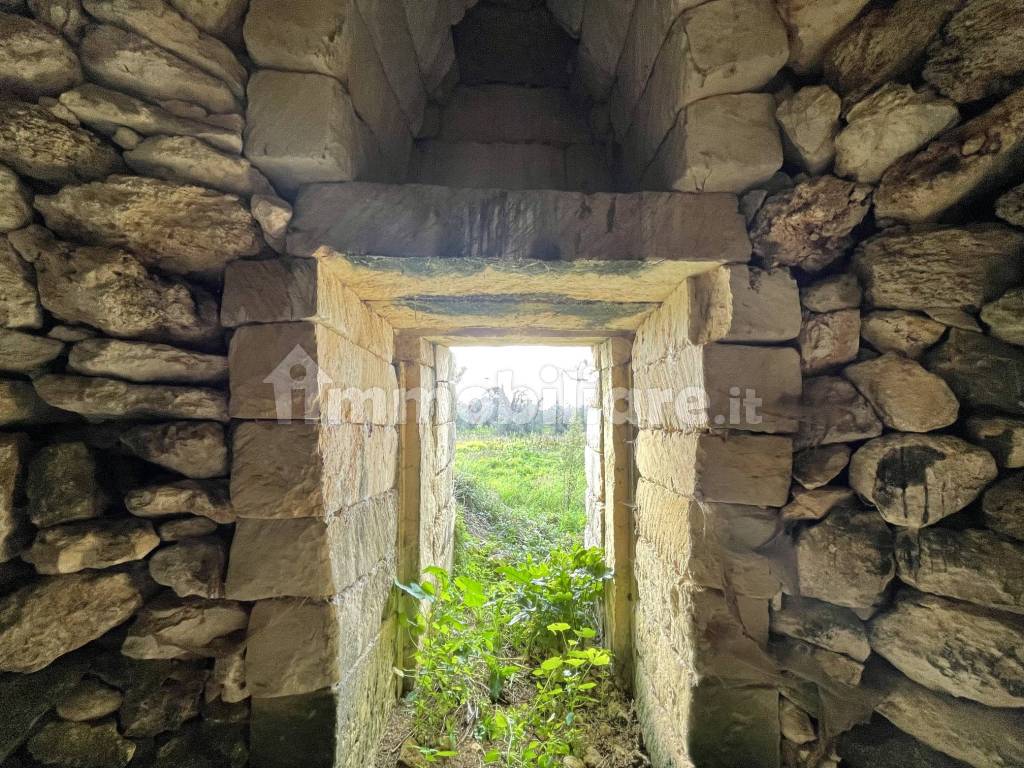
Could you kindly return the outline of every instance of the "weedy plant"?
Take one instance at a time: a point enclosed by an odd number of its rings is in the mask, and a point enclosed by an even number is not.
[[[428,568],[419,582],[397,585],[405,597],[401,623],[415,640],[415,669],[401,672],[416,677],[412,694],[413,734],[425,762],[441,762],[457,753],[460,744],[472,736],[487,744],[483,762],[515,768],[553,768],[578,748],[580,714],[596,702],[593,692],[608,683],[611,653],[597,644],[596,607],[611,573],[604,567],[602,550],[577,547],[570,552],[555,551],[542,560],[527,556],[521,563],[493,568],[490,580],[462,575],[452,578],[442,569]],[[508,701],[507,691],[528,678],[533,690],[521,700]]]

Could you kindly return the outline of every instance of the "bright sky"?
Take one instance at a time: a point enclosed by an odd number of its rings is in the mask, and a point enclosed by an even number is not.
[[[588,388],[592,390],[596,377],[593,368],[593,357],[590,347],[505,346],[501,347],[470,346],[452,348],[456,369],[466,368],[459,385],[459,401],[468,402],[480,396],[483,390],[500,385],[511,399],[516,388],[526,387],[532,392],[534,400],[543,400],[544,407],[555,405],[560,396],[562,404],[585,405],[588,398]]]

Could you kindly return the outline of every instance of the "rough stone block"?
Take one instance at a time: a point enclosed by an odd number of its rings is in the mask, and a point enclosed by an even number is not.
[[[42,324],[42,310],[40,306],[32,267],[19,256],[6,237],[0,234],[0,289],[0,325],[9,328],[39,328]]]
[[[779,13],[789,30],[790,44],[789,65],[799,74],[812,74],[819,70],[829,45],[843,29],[853,21],[867,4],[867,0],[792,0],[782,0],[778,5]]]
[[[359,8],[387,78],[387,82],[399,103],[410,131],[415,133],[420,130],[427,101],[427,92],[420,72],[413,40],[408,24],[403,2],[394,0],[357,0]]]
[[[456,89],[451,99],[442,107],[440,133],[436,138],[448,142],[513,143],[538,143],[556,146],[591,143],[589,127],[563,88],[533,88],[503,85],[482,85],[473,87],[463,86]]]
[[[51,406],[99,420],[122,419],[185,419],[208,420],[225,422],[229,419],[225,394],[219,390],[191,387],[132,384],[112,379],[47,374],[35,380],[34,385],[39,396]]]
[[[771,633],[794,638],[849,657],[860,662],[866,661],[871,652],[865,628],[861,620],[851,610],[804,597],[787,598],[782,608],[771,612]]]
[[[635,0],[588,0],[583,18],[577,55],[577,68],[582,81],[588,93],[598,102],[606,101],[613,87],[617,66],[631,28],[630,21],[636,5]]]
[[[15,173],[4,166],[0,166],[0,233],[18,229],[30,223],[32,219],[32,195]]]
[[[544,189],[549,190],[567,190],[565,153],[562,148],[536,143],[487,143],[428,140],[419,144],[413,158],[409,176],[411,181],[420,184],[465,188],[516,190]]]
[[[334,513],[390,491],[396,483],[398,437],[395,428],[345,424],[336,425],[247,423],[239,425],[234,435],[233,462],[231,477],[233,505],[240,517],[268,519],[311,517],[328,518]]]
[[[7,562],[18,555],[30,538],[30,530],[27,518],[21,507],[24,482],[23,476],[29,443],[26,435],[5,433],[0,435],[0,563]]]
[[[820,314],[809,313],[803,318],[799,339],[800,363],[801,371],[807,375],[820,374],[837,368],[854,360],[859,350],[860,334],[860,313],[858,308]]]
[[[120,441],[127,449],[140,458],[191,478],[204,479],[228,475],[228,452],[223,426],[214,422],[190,422],[186,421],[149,425],[141,425],[130,429],[121,435]]]
[[[214,384],[225,382],[228,376],[226,356],[205,354],[161,344],[97,338],[78,341],[72,347],[68,357],[68,370],[85,375],[118,378],[140,383],[157,382],[201,384]]]
[[[145,139],[123,156],[130,168],[141,175],[205,187],[248,198],[257,193],[273,193],[272,188],[266,178],[246,159],[218,151],[199,139],[187,136],[156,137]]]
[[[62,354],[65,346],[61,341],[0,327],[0,371],[11,373],[30,374],[40,372]]]
[[[2,12],[0,19],[0,90],[33,100],[43,96],[54,96],[80,82],[82,78],[82,71],[76,53],[65,40],[42,24],[25,17]]]
[[[899,310],[891,311],[874,311],[862,316],[861,330],[862,338],[878,351],[884,354],[891,352],[899,353],[911,359],[918,359],[930,347],[937,343],[946,331],[946,326],[923,315]]]
[[[1008,291],[995,301],[985,305],[982,310],[981,317],[984,322],[989,328],[992,335],[1003,341],[1020,346],[1024,346],[1024,288],[1016,288]]]
[[[926,358],[926,367],[944,379],[962,403],[976,409],[990,408],[1016,414],[1024,414],[1024,401],[1021,397],[1019,382],[1024,380],[1024,350],[980,334],[952,328],[946,341],[931,351]]]
[[[132,518],[113,520],[77,522],[45,528],[37,534],[31,546],[23,553],[22,558],[33,565],[38,573],[50,575],[73,573],[88,569],[97,570],[143,559],[161,543],[150,522]]]
[[[898,431],[913,432],[928,432],[949,426],[957,420],[959,409],[958,401],[944,381],[915,362],[897,354],[889,353],[880,357],[847,367],[843,373],[869,401],[886,426]]]

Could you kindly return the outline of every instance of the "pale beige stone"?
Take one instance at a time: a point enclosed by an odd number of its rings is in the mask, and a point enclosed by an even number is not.
[[[249,620],[249,612],[246,607],[236,602],[198,598],[178,598],[167,592],[146,604],[129,628],[121,647],[121,655],[140,660],[192,659],[198,657],[215,657],[228,652],[235,645],[230,636],[245,629]]]
[[[217,523],[208,518],[197,516],[190,516],[170,520],[158,524],[157,532],[163,542],[174,542],[203,537],[215,533],[218,528]]]
[[[171,588],[178,597],[220,598],[224,596],[224,573],[227,559],[224,544],[215,538],[189,540],[159,549],[148,561],[149,574],[156,583]]]
[[[450,28],[452,23],[448,0],[402,0],[401,4],[404,10],[418,65],[428,93],[435,94],[455,62],[455,52]]]
[[[225,356],[201,353],[161,344],[95,338],[80,340],[72,346],[68,359],[68,370],[87,375],[118,378],[140,383],[153,382],[204,384],[216,384],[227,380],[227,360]]]
[[[862,338],[881,353],[898,353],[916,360],[930,347],[937,343],[945,332],[945,326],[922,315],[900,310],[885,311],[881,310],[862,315],[861,330]]]
[[[23,474],[26,464],[28,449],[28,439],[26,435],[15,433],[2,433],[0,437],[0,563],[5,563],[18,555],[30,539],[31,535],[27,518],[21,506],[21,497],[23,486]]]
[[[74,51],[65,40],[42,24],[22,16],[0,12],[0,91],[34,100],[44,96],[55,96],[64,90],[78,84],[82,78],[82,71]]]
[[[901,81],[908,75],[923,55],[929,43],[960,4],[960,0],[899,0],[892,5],[871,10],[848,28],[825,53],[824,72],[829,83],[850,102],[856,102],[872,90],[892,80]]]
[[[819,71],[830,44],[859,14],[867,4],[867,0],[792,0],[783,0],[778,3],[779,13],[789,29],[790,45],[789,65],[799,74],[811,74]]]
[[[862,299],[862,292],[858,281],[855,275],[847,273],[825,278],[802,288],[801,293],[801,304],[811,312],[824,313],[859,307]]]
[[[993,485],[985,492],[982,503],[986,525],[992,530],[1003,535],[1024,542],[1024,473],[1019,472],[1008,476]]]
[[[198,105],[212,113],[238,113],[241,109],[241,100],[223,80],[207,73],[138,34],[102,23],[88,27],[85,31],[79,51],[83,67],[91,79],[105,86],[154,101],[182,101]]]
[[[792,637],[849,657],[860,662],[866,661],[871,652],[864,625],[852,610],[804,597],[787,597],[781,609],[771,611],[771,633]]]
[[[135,426],[121,435],[120,442],[138,457],[191,478],[203,479],[228,475],[228,452],[223,426],[214,422],[185,422]]]
[[[84,678],[56,705],[56,712],[62,719],[74,722],[84,722],[98,719],[114,713],[120,708],[123,698],[121,692],[93,678]]]
[[[0,379],[0,426],[39,424],[69,420],[70,414],[56,409],[40,399],[30,381]]]
[[[800,425],[795,441],[797,448],[803,448],[856,441],[880,435],[883,429],[882,424],[874,410],[863,396],[847,381],[839,377],[824,376],[807,379],[804,383]]]
[[[47,374],[34,382],[37,393],[45,401],[54,407],[80,414],[90,419],[170,418],[228,421],[226,396],[220,391],[195,387],[132,384],[112,379]]]
[[[850,449],[845,445],[840,444],[807,449],[796,454],[794,458],[793,476],[804,488],[811,490],[825,486],[839,475],[846,467],[849,461],[851,453]]]
[[[931,351],[926,359],[926,366],[945,380],[962,404],[976,409],[990,408],[1024,416],[1024,401],[1021,397],[1019,383],[1024,375],[1024,350],[981,334],[952,329],[946,341]]]
[[[218,151],[199,139],[188,136],[155,136],[142,141],[125,153],[124,158],[130,168],[142,175],[201,186],[245,197],[249,197],[256,193],[272,192],[269,182],[247,159]]]
[[[44,765],[71,766],[78,768],[126,768],[138,749],[138,744],[119,735],[116,721],[111,719],[98,723],[81,723],[57,721],[47,723],[28,740],[26,748],[35,760]]]
[[[888,353],[877,358],[847,367],[843,373],[870,402],[887,427],[902,432],[928,432],[949,426],[957,420],[960,405],[953,393],[942,379],[924,369],[920,364],[894,353]]]
[[[827,85],[803,87],[777,105],[775,114],[783,133],[785,154],[788,161],[798,164],[811,175],[820,174],[828,170],[836,154],[836,138],[840,128],[841,99]]]
[[[898,573],[901,581],[922,592],[939,595],[1017,614],[1024,614],[1024,546],[991,532],[979,530],[958,531],[939,528],[929,528],[914,532],[902,532],[897,539],[896,550]]]
[[[800,532],[796,544],[796,554],[799,582],[799,595],[854,609],[870,608],[880,603],[884,592],[895,575],[896,569],[893,553],[893,537],[883,519],[872,510],[836,509],[821,522]]]
[[[787,699],[783,697],[780,701],[780,728],[785,739],[797,744],[806,744],[817,740],[817,734],[808,714]]]
[[[259,247],[259,230],[251,215],[236,197],[193,186],[154,179],[113,175],[104,182],[65,188],[55,195],[36,197],[35,204],[51,229],[62,235],[95,244],[130,249],[146,264],[174,274],[215,273],[236,258],[257,254]]]
[[[1009,343],[1024,346],[1024,288],[1016,288],[1008,291],[999,298],[987,304],[982,308],[981,317],[990,330],[993,336]]]
[[[755,253],[771,263],[789,266],[798,266],[809,272],[820,271],[842,257],[854,243],[852,232],[864,219],[871,206],[871,188],[830,176],[823,176],[802,182],[791,189],[771,195],[758,212],[751,233]]]
[[[87,644],[128,619],[142,606],[143,599],[135,579],[128,572],[108,573],[87,572],[56,577],[48,577],[32,583],[0,599],[0,671],[27,673],[43,669],[60,657]]]
[[[0,164],[0,233],[6,232],[21,228],[30,222],[32,218],[31,194],[14,172]]]
[[[89,132],[58,119],[45,107],[14,100],[0,100],[0,161],[22,176],[54,184],[66,184],[102,178],[123,168],[120,156],[114,148]]]
[[[818,646],[787,637],[772,639],[770,648],[773,654],[780,659],[780,665],[785,669],[795,669],[823,685],[831,687],[855,688],[860,685],[864,669],[864,665],[844,655],[835,653]]]
[[[876,183],[894,162],[924,146],[936,136],[959,122],[959,110],[953,102],[938,97],[926,90],[916,91],[910,86],[889,83],[858,102],[846,113],[847,125],[835,140],[836,160],[836,174],[863,183]]]
[[[1014,419],[1003,417],[975,417],[966,420],[965,429],[970,439],[988,450],[992,453],[1001,467],[1014,468],[1024,467],[1024,419]]]
[[[286,238],[287,230],[293,214],[293,210],[290,204],[272,194],[266,194],[254,195],[250,202],[251,213],[260,226],[266,241],[274,250],[281,254],[285,253]]]
[[[51,363],[63,352],[64,344],[59,341],[18,331],[0,328],[0,371],[28,374],[41,370]]]
[[[785,522],[806,521],[816,521],[821,520],[828,516],[834,509],[841,508],[849,509],[857,506],[854,492],[848,488],[837,486],[826,486],[815,489],[794,488],[792,501],[781,509],[781,517]]]
[[[309,517],[324,518],[371,498],[384,494],[396,485],[398,434],[394,428],[349,424],[323,425],[299,424],[242,423],[234,432],[231,498],[240,517],[268,519]]]
[[[10,328],[39,328],[42,324],[42,314],[32,269],[30,265],[21,258],[5,236],[0,235],[0,299],[0,325]]]
[[[216,690],[220,700],[227,704],[236,704],[244,701],[250,697],[246,685],[244,655],[244,649],[215,658],[213,670],[207,689],[207,697],[209,698],[211,687]]]
[[[1000,295],[1006,287],[1024,279],[1024,234],[1005,226],[993,224],[973,224],[959,227],[910,230],[900,227],[887,230],[860,245],[855,256],[854,265],[864,287],[866,303],[878,307],[913,310],[938,308],[977,309]]]
[[[938,220],[954,208],[1017,180],[1019,171],[1018,157],[1024,144],[1024,89],[1020,89],[969,122],[940,136],[920,152],[892,165],[883,177],[875,195],[876,215],[881,221],[892,220],[916,223]],[[997,135],[1000,141],[993,143],[991,137]]]
[[[178,135],[195,137],[223,151],[238,154],[242,148],[242,139],[239,131],[200,120],[183,118],[166,110],[128,95],[93,84],[87,83],[61,94],[59,103],[68,109],[82,122],[108,135],[113,135],[121,128],[127,128],[144,136]]]
[[[246,120],[246,156],[285,194],[293,194],[301,185],[319,182],[344,181],[365,177],[373,166],[379,163],[379,150],[377,141],[355,111],[350,97],[336,80],[325,75],[264,70],[257,72],[249,81]],[[282,114],[290,115],[292,119],[285,121],[280,120]]]
[[[674,127],[669,132],[649,167],[637,169],[647,188],[672,189],[684,192],[740,192],[763,183],[783,166],[782,145],[774,115],[775,101],[769,94],[748,94],[714,96],[694,103],[680,113]]]
[[[998,474],[997,466],[991,454],[956,437],[945,435],[920,435],[895,433],[871,440],[853,454],[850,466],[850,484],[863,497],[875,505],[886,521],[897,526],[915,528],[925,527],[959,511],[971,503]]]
[[[258,600],[280,597],[328,598],[341,593],[370,571],[378,561],[393,553],[396,543],[397,519],[397,494],[390,492],[339,511],[328,518],[262,519],[241,519],[233,537],[227,580],[227,597],[240,600]]]
[[[357,0],[359,9],[383,68],[387,82],[397,99],[409,130],[415,134],[420,129],[427,100],[427,92],[420,73],[413,40],[408,24],[403,3],[398,0]]]
[[[903,592],[893,608],[872,621],[870,636],[872,649],[914,681],[932,690],[972,700],[991,707],[1023,707],[1024,699],[1019,687],[1022,662],[1015,654],[1008,654],[1006,649],[1015,647],[1024,628],[1024,618],[965,603],[913,592]]]
[[[186,514],[203,516],[221,524],[230,524],[236,521],[226,481],[205,481],[185,480],[165,484],[149,486],[129,491],[125,497],[125,505],[131,514],[145,518],[158,518]]]
[[[248,5],[247,0],[170,0],[171,5],[203,31],[232,43],[241,42],[241,24]]]
[[[149,522],[135,519],[78,522],[46,528],[38,533],[31,547],[22,555],[23,559],[32,564],[39,573],[51,575],[73,573],[87,569],[102,569],[145,558],[160,542]]]
[[[47,337],[59,340],[68,343],[74,343],[88,339],[95,338],[98,334],[95,330],[84,326],[68,325],[56,325],[48,331]]]
[[[35,527],[42,528],[74,521],[87,520],[98,517],[105,511],[109,500],[101,485],[95,453],[83,442],[68,442],[46,446],[39,450],[32,459],[27,478],[26,491],[29,502],[29,516]]]
[[[641,475],[683,496],[691,496],[705,501],[782,507],[788,499],[792,459],[791,442],[788,438],[773,436],[694,434],[641,430],[636,441],[637,463]]]
[[[72,43],[76,43],[80,41],[82,30],[88,21],[81,4],[81,0],[29,0],[28,6],[35,18],[58,34],[63,36]]]
[[[805,375],[816,375],[834,369],[855,359],[859,350],[860,332],[860,312],[855,308],[822,314],[809,314],[804,317],[798,341],[800,352],[800,368]]]

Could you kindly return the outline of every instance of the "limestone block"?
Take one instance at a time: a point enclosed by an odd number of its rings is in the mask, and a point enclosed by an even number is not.
[[[393,425],[397,418],[398,382],[393,366],[328,328],[307,322],[297,323],[244,326],[238,329],[232,338],[229,354],[229,366],[231,370],[231,416],[245,419],[314,420],[324,416],[335,424],[340,422]]]
[[[641,430],[637,438],[636,457],[641,475],[683,496],[690,496],[704,501],[779,507],[787,503],[792,459],[791,442],[788,438],[774,436],[695,434]]]
[[[844,374],[870,402],[886,426],[897,431],[912,432],[928,432],[949,426],[957,420],[959,404],[952,392],[941,378],[925,370],[920,364],[894,353],[887,353],[880,357],[850,366],[844,370]]]
[[[255,255],[259,249],[259,231],[250,214],[234,196],[220,194],[200,187],[141,177],[114,176],[103,182],[64,188],[54,196],[37,196],[35,203],[51,229],[63,236],[98,245],[129,248],[145,263],[172,274],[217,273],[228,262],[243,256]]]
[[[227,481],[205,481],[185,480],[165,484],[148,486],[130,491],[125,496],[125,507],[134,515],[145,518],[159,518],[177,515],[190,514],[206,517],[220,524],[230,524],[235,522],[235,515],[228,494]]]
[[[226,562],[225,545],[217,538],[202,539],[193,539],[159,549],[148,562],[150,576],[157,583],[171,588],[178,597],[197,596],[203,598],[219,598],[224,596],[224,573]]]
[[[871,191],[869,187],[841,180],[833,176],[822,176],[801,183],[790,189],[771,195],[757,213],[751,235],[755,253],[771,263],[799,267],[809,272],[820,271],[842,257],[854,243],[853,231],[865,218],[871,206]]]
[[[883,311],[871,312],[862,316],[861,327],[862,338],[878,351],[882,353],[898,353],[912,359],[918,359],[929,348],[938,342],[947,329],[944,325],[919,314],[899,310]]]
[[[1009,190],[1000,196],[996,203],[996,215],[1005,221],[1015,226],[1024,228],[1024,183]]]
[[[859,350],[860,332],[860,313],[858,308],[820,314],[808,314],[804,317],[798,341],[800,352],[800,369],[806,375],[815,375],[834,369],[855,359]]]
[[[29,0],[29,9],[36,20],[42,23],[71,42],[76,44],[80,41],[82,30],[86,23],[86,18],[80,0]]]
[[[223,426],[215,422],[199,422],[179,421],[160,424],[137,426],[121,434],[120,441],[127,449],[140,458],[191,478],[204,479],[228,475],[228,453]]]
[[[414,43],[408,24],[403,3],[395,0],[358,0],[358,7],[374,44],[389,85],[400,105],[410,131],[414,133],[420,129],[427,100],[427,94],[416,55]]]
[[[418,64],[427,92],[433,94],[445,78],[455,61],[455,54],[450,27],[451,22],[447,0],[401,0]]]
[[[198,717],[200,711],[199,702],[208,674],[207,670],[199,666],[177,662],[165,662],[154,664],[127,661],[122,663],[128,668],[125,672],[105,675],[111,681],[125,687],[125,700],[119,714],[124,733],[133,738],[150,738],[163,733],[179,730],[187,720]]]
[[[790,47],[789,66],[799,74],[812,74],[820,70],[823,58],[826,54],[830,43],[855,19],[867,4],[867,0],[782,0],[778,5],[780,15],[789,29]]]
[[[254,323],[310,321],[329,327],[355,344],[390,363],[395,357],[394,334],[386,322],[370,310],[345,283],[344,278],[331,260],[307,259],[236,261],[226,271],[221,318],[224,325],[232,328]]]
[[[56,325],[47,333],[47,337],[55,339],[69,343],[73,343],[96,337],[98,335],[95,330],[84,326],[66,325]]]
[[[161,344],[96,338],[76,342],[72,347],[68,357],[68,369],[84,375],[113,377],[141,383],[154,382],[201,384],[216,384],[227,380],[227,360],[225,356],[201,353]]]
[[[476,86],[461,86],[456,89],[450,101],[442,107],[440,133],[436,138],[449,142],[518,143],[539,143],[557,146],[591,143],[591,135],[587,124],[563,88],[533,88],[495,84]]]
[[[797,598],[787,597],[781,610],[773,610],[771,616],[771,632],[800,640],[861,662],[866,661],[871,652],[865,627],[853,611],[838,606],[804,597]]]
[[[143,599],[135,579],[129,572],[85,572],[63,576],[42,578],[0,599],[0,671],[25,673],[41,670],[60,657],[92,641],[130,618],[142,605]]]
[[[244,649],[215,659],[213,671],[209,683],[218,689],[218,695],[221,701],[227,704],[235,704],[246,701],[250,696],[245,683]]]
[[[77,522],[45,528],[37,534],[31,547],[22,555],[23,559],[34,565],[37,572],[50,575],[73,573],[87,569],[102,569],[142,559],[159,544],[159,538],[148,521],[133,519]]]
[[[882,220],[896,220],[914,223],[934,221],[958,206],[1015,181],[1019,170],[1018,157],[1024,144],[1024,89],[1017,91],[982,114],[956,129],[943,134],[916,155],[909,156],[890,167],[883,177],[875,196],[876,216]],[[997,135],[1000,141],[994,143],[991,137]]]
[[[42,24],[24,17],[0,12],[0,90],[34,100],[44,96],[55,96],[64,90],[78,84],[83,77],[77,56],[65,40]]]
[[[254,698],[286,696],[312,692],[341,683],[353,668],[362,654],[371,647],[380,630],[388,609],[394,576],[394,561],[383,561],[369,573],[332,601],[323,602],[293,599],[277,599],[256,602],[250,622],[246,658],[246,676],[248,689]]]
[[[901,532],[897,538],[896,551],[899,578],[905,583],[922,592],[939,595],[1017,614],[1024,614],[1024,546],[987,531],[977,530],[958,531],[940,528],[930,528],[915,532]]]
[[[593,99],[598,102],[606,102],[612,89],[620,57],[631,29],[630,21],[636,5],[636,0],[587,0],[586,8],[581,27],[579,46],[577,52],[577,68],[584,86]]]
[[[0,313],[0,325],[10,328],[39,328],[42,324],[42,316],[32,268],[19,255],[4,236],[0,234]]]
[[[738,193],[767,181],[783,164],[782,145],[774,115],[775,104],[770,95],[746,93],[711,97],[691,104],[679,117],[644,174],[644,186],[650,188],[672,189],[685,192],[729,192]]]
[[[900,0],[890,7],[873,9],[855,22],[833,44],[825,54],[824,72],[829,83],[851,103],[856,102],[871,91],[889,81],[899,81],[909,74],[925,52],[927,46],[960,3],[959,0],[937,0],[926,2],[919,0]]]
[[[238,113],[241,109],[240,94],[235,92],[221,79],[208,73],[139,35],[114,26],[103,24],[86,27],[79,52],[83,67],[90,78],[105,86],[158,102],[180,101],[197,105],[212,113]],[[147,31],[154,28],[146,24]]]
[[[158,524],[157,532],[163,542],[174,542],[203,537],[216,532],[218,527],[216,522],[204,517],[190,516],[170,520]]]
[[[22,475],[27,457],[28,441],[26,435],[5,433],[0,435],[0,562],[7,562],[19,554],[30,537],[26,516],[20,507],[23,484]]]
[[[215,299],[206,291],[177,280],[153,274],[128,251],[103,247],[76,246],[54,240],[42,227],[31,227],[10,235],[11,242],[21,254],[34,263],[40,299],[44,307],[60,319],[74,323],[86,323],[114,336],[176,342],[208,346],[220,338]]]
[[[226,652],[238,644],[231,636],[245,629],[249,621],[249,613],[246,607],[236,602],[195,598],[178,598],[169,592],[165,592],[145,605],[129,628],[121,647],[121,653],[129,658],[142,660],[191,659],[198,657],[214,657]]]
[[[31,194],[14,172],[0,164],[0,233],[18,229],[29,223],[32,218]]]
[[[796,544],[796,555],[799,579],[799,595],[854,609],[868,608],[878,605],[896,570],[893,554],[892,534],[881,517],[872,510],[836,509],[821,522],[800,532]]]
[[[36,453],[29,467],[26,485],[26,492],[29,502],[29,517],[36,527],[43,528],[64,523],[99,517],[107,507],[109,499],[99,483],[97,463],[94,454],[83,442],[71,442],[46,446]]]
[[[936,136],[959,123],[959,110],[953,102],[936,96],[927,90],[915,91],[911,86],[888,83],[853,106],[846,115],[847,125],[835,140],[836,174],[863,183],[876,183],[892,164],[901,158],[920,149]]]
[[[409,176],[414,183],[451,187],[486,189],[530,190],[534,189],[567,190],[564,149],[543,144],[519,144],[460,142],[429,140],[419,144],[413,158]]]
[[[234,434],[231,482],[233,503],[240,517],[267,519],[314,517],[325,518],[368,499],[382,495],[393,488],[396,482],[398,438],[395,428],[348,424],[325,425],[300,423],[292,424],[247,423],[239,425]]]
[[[1023,671],[1021,660],[1006,650],[1015,647],[1024,628],[1024,618],[965,603],[913,592],[904,592],[898,597],[894,608],[875,618],[871,625],[870,638],[872,649],[891,663],[912,680],[932,690],[972,700],[991,707],[1023,707],[1024,701],[1019,684]]]
[[[83,722],[98,719],[114,713],[120,708],[123,698],[120,691],[93,678],[85,678],[72,689],[56,706],[56,712],[62,719],[74,722]]]
[[[648,192],[635,195],[585,194],[566,192],[463,190],[438,187],[354,183],[311,186],[299,195],[288,244],[290,254],[310,256],[323,246],[342,253],[413,257],[537,258],[547,260],[663,259],[723,263],[748,262],[750,247],[745,225],[732,195],[688,195]],[[337,217],[337,210],[347,210],[347,217]]]
[[[45,765],[73,765],[77,768],[125,768],[132,759],[138,747],[136,743],[119,735],[116,721],[111,719],[97,723],[82,723],[55,721],[46,724],[30,738],[27,744],[27,751],[34,759]]]
[[[636,532],[674,571],[679,579],[685,579],[701,586],[722,590],[727,586],[740,594],[757,598],[771,599],[781,591],[780,567],[768,557],[754,551],[774,538],[777,528],[777,515],[773,510],[729,504],[712,504],[680,496],[642,477],[637,488]]]
[[[1020,346],[1024,346],[1024,288],[1010,289],[998,299],[985,305],[982,309],[981,318],[989,328],[992,335],[1003,341]]]
[[[228,422],[228,409],[225,394],[217,390],[194,387],[132,384],[112,379],[47,374],[33,382],[39,396],[51,406],[82,415],[93,420],[145,418],[158,419],[188,419]]]
[[[825,486],[839,475],[846,467],[849,461],[851,453],[850,449],[845,445],[840,444],[807,449],[798,453],[794,457],[793,477],[805,488],[811,490]]]
[[[797,744],[806,744],[817,740],[817,733],[808,714],[787,699],[780,698],[780,727],[784,739]]]
[[[856,507],[855,494],[848,488],[838,486],[832,487],[826,486],[811,490],[794,488],[792,501],[781,509],[782,520],[786,522],[805,521],[816,521],[826,518],[834,509]]]
[[[696,101],[727,93],[740,93],[758,90],[784,66],[788,53],[786,32],[771,2],[763,0],[712,0],[685,12],[675,21],[662,47],[632,118],[632,124],[623,142],[631,160],[638,169],[646,168],[675,124],[680,111]]]
[[[688,279],[654,312],[649,315],[637,332],[633,358],[637,365],[649,364],[669,357],[684,354],[687,347],[715,342],[784,342],[798,336],[800,324],[799,300],[795,282],[785,270],[768,272],[740,265],[717,268]]]
[[[272,191],[269,183],[263,175],[253,167],[249,160],[215,150],[204,142],[189,136],[158,136],[146,139],[125,154],[125,160],[132,169],[141,175],[206,187],[245,197]]]
[[[227,597],[240,600],[260,600],[279,597],[328,598],[341,593],[373,569],[376,563],[395,552],[397,527],[397,497],[393,491],[337,512],[329,518],[259,519],[246,518],[239,521],[233,538],[227,580]]]
[[[931,351],[926,359],[926,366],[945,380],[962,404],[975,408],[992,408],[1015,414],[1024,414],[1024,400],[1021,396],[1019,383],[1024,375],[1024,352],[1018,347],[1005,344],[994,338],[952,328],[946,341]]]
[[[39,371],[55,360],[63,352],[64,344],[60,341],[13,330],[0,328],[0,371],[27,374]]]
[[[288,202],[272,194],[255,195],[250,202],[251,211],[253,216],[259,224],[267,243],[277,252],[281,254],[285,253],[286,236],[288,227],[293,214],[293,209]]]
[[[189,136],[197,138],[223,151],[238,154],[242,148],[242,140],[239,131],[200,120],[182,117],[131,96],[90,83],[86,83],[78,87],[60,94],[60,105],[71,111],[81,122],[109,135],[114,133],[120,127],[128,128],[144,136]]]
[[[832,312],[845,309],[858,308],[862,300],[862,291],[855,275],[848,273],[831,276],[801,288],[801,305],[812,312],[821,313]]]
[[[797,353],[792,349],[719,344],[681,348],[677,356],[634,368],[634,406],[642,429],[696,430],[710,428],[724,428],[757,432],[782,433],[795,431],[797,425],[796,414],[801,393],[800,370]]]
[[[967,434],[971,440],[992,453],[1000,467],[1015,468],[1024,467],[1024,420],[1001,417],[975,417],[967,420],[965,426]]]
[[[87,131],[61,121],[45,107],[14,100],[0,100],[0,160],[20,175],[53,184],[65,184],[102,178],[123,168],[120,157],[114,148]]]
[[[0,379],[0,426],[40,424],[67,421],[73,418],[67,413],[51,407],[38,396],[31,382],[27,381]]]
[[[256,73],[249,81],[245,141],[245,154],[273,183],[280,192],[291,195],[303,184],[364,178],[379,161],[379,148],[376,139],[354,110],[350,97],[335,79],[323,75],[262,70]],[[281,114],[289,115],[289,120],[281,121]]]
[[[854,264],[864,286],[866,302],[872,306],[912,310],[938,308],[978,309],[988,302],[1000,296],[1007,286],[1017,284],[1024,280],[1024,234],[1005,226],[992,224],[977,224],[950,228],[928,228],[921,230],[889,229],[858,246]]]
[[[946,435],[920,435],[895,433],[871,440],[853,454],[850,466],[850,484],[863,497],[875,505],[886,521],[896,526],[918,528],[931,525],[959,511],[971,503],[998,474],[997,466],[991,454],[958,438]]]
[[[1024,473],[1017,473],[1008,476],[993,485],[985,492],[982,504],[986,524],[991,530],[1024,542]]]
[[[826,688],[852,689],[860,685],[864,666],[850,657],[827,650],[815,645],[786,637],[772,639],[770,650],[777,657],[782,668],[804,677],[817,681]]]
[[[781,102],[776,109],[776,118],[782,130],[784,151],[787,160],[800,166],[812,175],[824,173],[829,169],[836,154],[836,139],[840,126],[841,99],[830,87],[821,85],[804,87]]]

